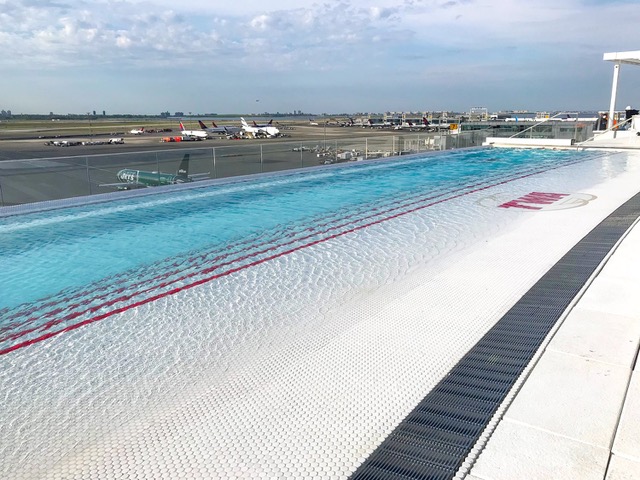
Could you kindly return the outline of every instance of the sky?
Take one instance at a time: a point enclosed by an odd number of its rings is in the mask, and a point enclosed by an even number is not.
[[[292,112],[298,110],[314,114],[401,111],[468,111],[473,107],[485,107],[491,112],[510,110],[550,111],[609,110],[613,64],[602,60],[605,52],[640,50],[636,37],[640,18],[639,0],[346,0],[310,2],[289,0],[136,0],[0,0],[0,108],[16,113],[83,113],[95,111],[111,114],[157,114],[161,112],[228,113]],[[616,108],[640,107],[640,66],[621,66]]]

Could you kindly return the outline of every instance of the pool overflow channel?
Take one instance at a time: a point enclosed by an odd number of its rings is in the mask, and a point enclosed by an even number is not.
[[[555,324],[611,250],[640,215],[640,194],[636,194],[593,229],[552,267],[479,341],[396,428],[351,476],[352,480],[396,479],[445,480],[454,478],[490,421]]]

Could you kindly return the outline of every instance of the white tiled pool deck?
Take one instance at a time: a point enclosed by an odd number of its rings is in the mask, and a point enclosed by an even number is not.
[[[632,480],[640,478],[640,376],[637,369],[637,361],[640,336],[640,228],[636,225],[623,240],[557,330],[535,367],[508,409],[468,475],[467,480],[546,479]]]
[[[192,390],[187,402],[167,403],[95,436],[66,449],[66,454],[43,470],[24,471],[16,479],[90,479],[347,478],[439,379],[437,371],[448,371],[485,331],[453,324],[451,318],[497,318],[587,232],[639,190],[640,171],[634,176],[599,186],[588,192],[598,198],[586,207],[542,213],[523,212],[528,220],[461,255],[444,268],[421,276],[417,274],[386,291],[340,312],[340,318],[328,316],[325,326],[308,337],[302,336],[280,354],[261,359],[258,355],[247,369],[240,368],[213,386]],[[478,454],[457,476],[471,480],[532,479],[640,479],[640,378],[635,370],[640,342],[640,229],[637,225],[628,232],[548,338],[519,391],[515,392],[485,443],[475,449]],[[457,341],[440,341],[443,332]],[[424,331],[427,317],[434,332]]]

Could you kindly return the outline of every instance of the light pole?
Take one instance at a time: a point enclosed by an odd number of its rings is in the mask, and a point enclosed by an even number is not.
[[[87,117],[89,125],[90,131],[90,136],[92,140],[93,135],[91,121],[91,116],[90,112],[87,112]]]

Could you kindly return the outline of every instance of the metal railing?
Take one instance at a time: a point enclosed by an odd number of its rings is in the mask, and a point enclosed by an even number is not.
[[[239,143],[231,146],[157,150],[142,152],[19,160],[0,161],[0,207],[106,193],[116,191],[114,184],[119,182],[117,174],[122,169],[128,169],[175,174],[184,155],[189,154],[189,175],[203,174],[214,179],[308,167],[376,158],[480,146],[490,135],[490,131],[471,131],[454,134],[446,131],[440,132],[400,133],[396,135],[313,140],[290,142]]]
[[[579,121],[577,112],[558,112],[552,116],[544,119],[514,134],[509,136],[509,138],[515,138],[523,136],[528,133],[529,138],[573,139],[575,143],[585,141],[591,134],[593,130],[593,125],[589,122]],[[553,120],[557,120],[562,115],[573,115],[572,121],[559,121],[553,122]]]
[[[615,122],[612,126],[602,131],[598,131],[597,135],[593,135],[580,143],[582,146],[588,142],[594,141],[594,139],[598,136],[605,134],[609,132],[613,132],[613,138],[617,138],[616,137],[617,132],[625,129],[621,128],[628,124],[632,121],[633,117],[629,117],[631,118],[626,119],[620,123]]]
[[[509,137],[510,138],[514,138],[528,131],[533,131],[536,127],[556,118],[560,116],[561,115],[567,114],[571,114],[573,112],[559,112],[554,115],[550,117],[542,119],[541,121],[533,125],[528,128],[521,131]],[[577,113],[573,113],[576,115],[576,122],[577,120]]]

